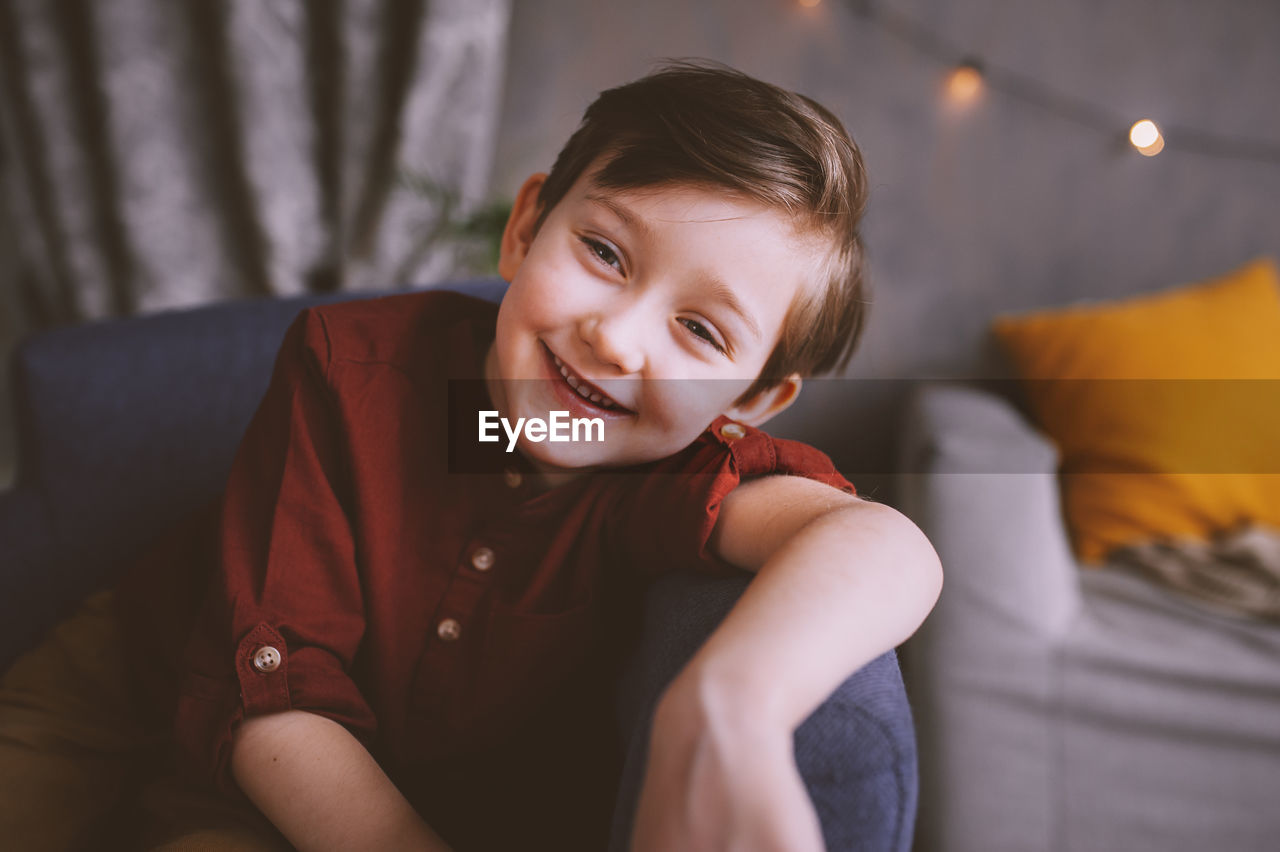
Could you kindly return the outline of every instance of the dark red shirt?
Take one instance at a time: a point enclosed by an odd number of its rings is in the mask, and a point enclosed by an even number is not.
[[[180,755],[227,792],[237,790],[228,770],[232,729],[244,717],[298,708],[338,721],[357,737],[395,780],[502,741],[601,650],[613,646],[643,577],[670,570],[734,571],[705,549],[722,500],[742,478],[774,473],[802,474],[854,492],[818,450],[719,419],[685,451],[657,463],[584,476],[540,494],[529,486],[533,471],[519,453],[502,456],[505,471],[487,474],[450,470],[449,409],[489,407],[481,379],[483,357],[494,336],[496,305],[449,292],[416,292],[308,309],[287,330],[270,385],[237,452],[221,504],[156,548],[122,589],[134,634],[161,629],[156,618],[184,621],[191,637],[177,657],[175,736]],[[208,585],[180,593],[186,575]]]

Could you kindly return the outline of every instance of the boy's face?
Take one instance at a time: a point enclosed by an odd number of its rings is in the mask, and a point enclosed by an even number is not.
[[[590,182],[590,170],[551,211],[534,235],[542,175],[532,176],[520,191],[503,239],[499,271],[511,284],[498,313],[496,339],[486,358],[486,380],[493,403],[513,424],[518,417],[547,419],[549,411],[568,411],[571,418],[601,418],[604,422],[604,442],[534,443],[522,437],[517,448],[547,475],[571,473],[657,460],[687,447],[720,413],[754,426],[786,407],[799,390],[799,376],[737,408],[733,402],[755,381],[778,340],[787,311],[806,281],[814,281],[826,244],[799,232],[789,217],[762,204],[698,186],[679,186],[623,192],[600,189]]]

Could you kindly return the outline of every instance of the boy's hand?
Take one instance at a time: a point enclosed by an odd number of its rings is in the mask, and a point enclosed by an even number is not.
[[[647,772],[637,808],[632,847],[639,852],[717,849],[780,850],[822,850],[821,827],[794,762],[792,732],[853,672],[909,637],[928,614],[942,587],[941,565],[932,547],[915,525],[893,509],[847,495],[818,482],[791,476],[770,476],[742,483],[724,499],[710,545],[720,559],[758,574],[723,621],[666,690],[656,710]]]
[[[824,847],[819,822],[794,761],[791,728],[779,720],[759,718],[705,684],[696,685],[696,676],[687,671],[674,681],[661,700],[655,714],[645,778],[636,812],[631,847],[634,852],[673,852],[729,849],[780,852],[820,852]]]

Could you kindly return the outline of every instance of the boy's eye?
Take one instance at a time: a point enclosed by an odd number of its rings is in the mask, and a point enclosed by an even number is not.
[[[696,320],[689,318],[679,318],[679,322],[687,328],[694,336],[715,348],[719,352],[724,353],[725,350],[708,329],[701,323]]]
[[[614,249],[604,242],[588,237],[581,237],[581,240],[588,249],[599,261],[616,270],[621,271],[622,266],[621,261]]]

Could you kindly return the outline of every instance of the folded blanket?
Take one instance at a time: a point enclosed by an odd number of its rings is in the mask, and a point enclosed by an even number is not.
[[[1205,542],[1196,540],[1156,541],[1118,548],[1108,555],[1105,567],[1139,574],[1192,597],[1244,615],[1280,622],[1280,530],[1256,525],[1246,525]]]

